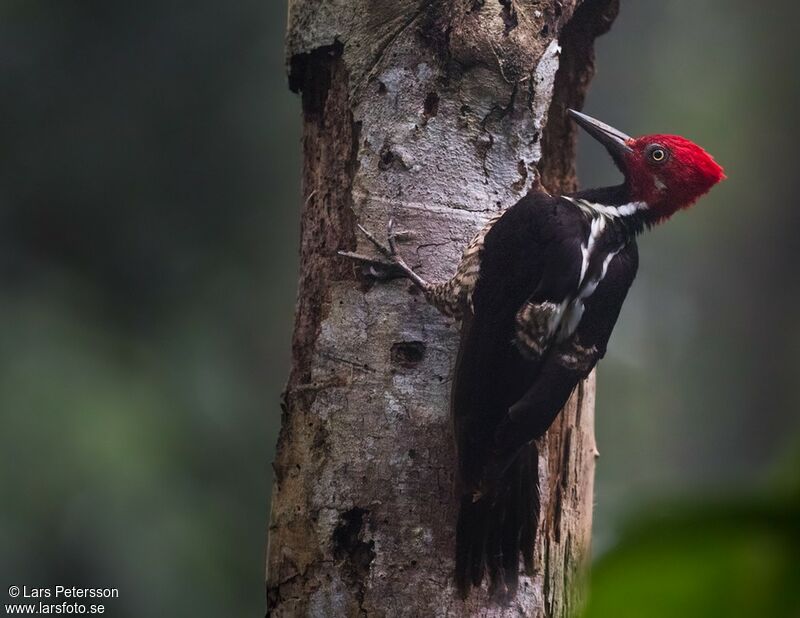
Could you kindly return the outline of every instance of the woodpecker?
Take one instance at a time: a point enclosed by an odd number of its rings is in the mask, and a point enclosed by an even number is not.
[[[454,374],[451,409],[455,427],[460,505],[456,530],[455,585],[463,598],[473,586],[480,586],[488,571],[490,590],[500,597],[515,593],[521,557],[526,572],[532,573],[539,504],[537,439],[544,435],[576,387],[604,356],[609,339],[638,266],[637,235],[688,207],[725,177],[722,169],[706,151],[682,136],[657,134],[633,138],[581,112],[567,110],[574,121],[604,146],[625,178],[621,185],[552,196],[536,188],[486,224],[467,247],[452,280],[436,284],[425,281],[398,255],[390,222],[388,247],[359,225],[360,229],[385,258],[379,262],[395,269],[419,287],[433,307],[461,322],[461,341]],[[357,254],[345,253],[348,257],[375,262]]]

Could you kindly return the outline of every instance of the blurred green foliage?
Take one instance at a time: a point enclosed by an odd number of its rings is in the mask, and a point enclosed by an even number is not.
[[[800,492],[781,498],[753,497],[707,503],[700,507],[695,504],[673,504],[657,516],[650,516],[626,530],[620,543],[593,567],[591,601],[584,618],[638,618],[644,616],[651,618],[795,618],[800,615],[800,569],[796,568],[800,551]]]
[[[300,104],[286,89],[282,52],[285,2],[8,0],[0,4],[0,112],[3,136],[0,162],[0,584],[119,586],[121,601],[109,606],[115,616],[249,616],[263,613],[263,565],[272,454],[279,424],[278,396],[288,370],[300,204]],[[680,132],[706,146],[726,168],[729,178],[695,209],[642,239],[642,267],[599,375],[597,425],[599,444],[595,545],[598,555],[590,616],[798,616],[797,603],[797,449],[800,279],[795,272],[800,216],[796,195],[798,74],[800,6],[787,0],[766,4],[732,0],[667,2],[624,2],[619,20],[598,45],[598,69],[586,110],[629,133]],[[579,166],[584,185],[617,181],[605,155],[582,140]],[[772,474],[792,490],[761,490]]]

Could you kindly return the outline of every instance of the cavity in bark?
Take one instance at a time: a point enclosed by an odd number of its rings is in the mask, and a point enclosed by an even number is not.
[[[427,96],[424,102],[424,113],[426,120],[430,118],[434,117],[438,114],[439,98],[438,94],[435,92],[430,92]]]
[[[514,5],[513,0],[498,0],[503,7],[501,14],[505,27],[505,34],[508,35],[518,24],[518,19]]]
[[[512,184],[512,188],[516,191],[520,191],[524,188],[527,181],[528,176],[527,163],[522,159],[518,161],[517,167],[520,178]]]
[[[296,54],[290,58],[289,66],[289,87],[294,93],[303,92],[302,103],[304,114],[319,114],[323,110],[331,84],[329,67],[332,61],[341,57],[344,48],[341,42],[335,41],[332,45],[324,46],[315,49],[309,53]]]
[[[413,367],[417,365],[424,359],[426,347],[423,341],[409,341],[407,342],[397,342],[392,345],[391,352],[391,359],[393,363],[406,367]]]
[[[375,557],[374,546],[374,541],[366,541],[362,540],[365,518],[370,511],[357,507],[355,507],[341,514],[340,522],[332,534],[333,556],[338,561],[342,561],[341,568],[344,581],[349,585],[359,589],[363,587],[365,581],[369,574],[371,564]]]

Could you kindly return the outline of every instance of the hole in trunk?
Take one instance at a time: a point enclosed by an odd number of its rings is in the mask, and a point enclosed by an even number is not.
[[[426,348],[424,342],[418,341],[410,341],[408,342],[397,342],[392,345],[391,352],[391,358],[392,362],[404,367],[413,367],[417,365],[424,359]]]

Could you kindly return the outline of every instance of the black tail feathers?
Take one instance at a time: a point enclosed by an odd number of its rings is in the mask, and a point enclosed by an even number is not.
[[[532,574],[534,550],[539,511],[538,474],[538,454],[535,444],[531,444],[523,448],[497,484],[489,491],[476,500],[471,493],[462,495],[456,534],[456,561],[455,580],[458,591],[462,598],[466,598],[472,586],[479,587],[488,570],[490,594],[497,597],[511,596],[516,592],[519,572],[519,562],[521,554],[526,574]]]

